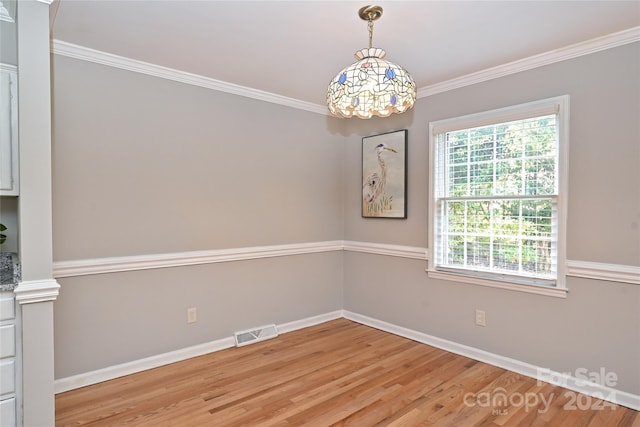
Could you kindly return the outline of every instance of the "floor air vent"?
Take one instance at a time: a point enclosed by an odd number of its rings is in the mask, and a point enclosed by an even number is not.
[[[275,325],[268,325],[257,328],[243,331],[235,332],[234,334],[236,346],[239,347],[273,338],[279,336]]]

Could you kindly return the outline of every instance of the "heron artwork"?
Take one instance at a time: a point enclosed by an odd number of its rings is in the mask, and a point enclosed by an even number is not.
[[[399,153],[395,150],[382,142],[375,147],[379,169],[378,171],[369,174],[363,181],[362,198],[363,196],[363,209],[365,214],[374,216],[378,215],[387,210],[390,210],[392,205],[392,197],[385,192],[387,181],[387,167],[383,156],[387,153]]]

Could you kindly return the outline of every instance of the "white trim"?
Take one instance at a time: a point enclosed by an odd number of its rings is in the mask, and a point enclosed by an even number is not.
[[[427,249],[422,247],[415,247],[399,245],[386,244],[352,241],[344,241],[344,251],[359,252],[407,258],[422,260],[427,260]]]
[[[17,72],[18,67],[16,65],[5,63],[0,63],[0,70],[4,70],[10,72]]]
[[[238,248],[163,254],[156,254],[66,261],[54,262],[54,277],[67,277],[141,270],[215,263],[304,254],[342,250],[343,246],[342,241],[318,242]]]
[[[406,338],[495,366],[529,377],[536,379],[541,371],[550,373],[550,377],[560,379],[553,383],[568,389],[600,398],[604,396],[604,400],[640,411],[640,396],[602,385],[589,383],[585,385],[585,381],[567,374],[555,372],[548,369],[465,345],[457,343],[376,319],[343,309],[343,316],[347,319]]]
[[[175,81],[272,103],[324,115],[330,115],[326,106],[299,100],[198,75],[112,54],[54,39],[51,45],[51,52],[55,54]],[[625,30],[578,43],[540,54],[437,83],[419,88],[417,92],[417,98],[422,98],[543,66],[635,42],[640,41],[640,26]],[[51,0],[41,0],[47,3]]]
[[[235,341],[233,337],[228,337],[181,349],[100,369],[81,374],[54,380],[54,390],[56,394],[139,372],[225,349],[235,347]],[[279,333],[285,333],[322,323],[343,317],[341,309],[336,311],[282,324],[277,326]]]
[[[559,297],[566,297],[566,236],[568,188],[569,112],[569,94],[461,116],[429,122],[429,175],[428,202],[431,207],[428,212],[428,243],[431,251],[428,255],[428,265],[427,270],[430,277],[461,282]],[[439,208],[437,190],[438,180],[436,176],[437,170],[442,165],[435,162],[442,162],[442,153],[438,153],[439,148],[437,136],[450,131],[505,122],[554,113],[558,114],[558,141],[557,168],[558,192],[556,196],[556,208],[558,213],[556,235],[557,276],[555,288],[540,286],[533,286],[464,275],[450,274],[438,270],[435,250],[439,232],[435,223],[440,220],[438,213]]]
[[[277,326],[281,334],[326,322],[334,319],[343,318],[450,352],[536,379],[541,371],[548,373],[550,377],[558,381],[553,383],[568,389],[600,398],[636,410],[640,410],[640,396],[597,384],[586,384],[583,379],[576,378],[565,373],[559,373],[524,362],[440,338],[346,310],[339,310],[282,324]],[[53,389],[56,394],[176,362],[233,347],[235,343],[233,337],[228,337],[217,340],[158,355],[55,380]]]
[[[640,25],[629,29],[588,40],[550,51],[486,69],[452,79],[419,88],[416,95],[418,99],[483,82],[521,72],[552,64],[605,50],[640,41]]]
[[[225,262],[336,251],[356,252],[412,259],[428,260],[428,248],[380,243],[335,240],[319,242],[212,250],[163,254],[142,255],[119,257],[63,261],[54,262],[54,277],[58,278],[172,267]],[[640,284],[640,267],[633,266],[582,261],[568,260],[566,268],[567,276],[579,277],[623,283]],[[568,290],[538,286],[514,285],[516,289],[508,283],[498,282],[498,288],[519,290],[523,287],[534,289],[533,293],[555,296],[563,296]],[[442,272],[430,272],[430,277],[466,283],[468,278]]]
[[[331,312],[306,318],[277,325],[278,333],[286,333],[323,323],[333,320],[338,319],[343,317],[342,310],[338,310]]]
[[[575,277],[580,277],[592,279],[628,283],[640,285],[640,266],[635,266],[603,263],[582,261],[567,260],[567,275]]]
[[[570,95],[565,95],[555,98],[559,109],[558,114],[558,124],[559,128],[558,137],[558,166],[559,170],[558,179],[558,192],[556,209],[558,213],[558,220],[556,244],[557,246],[557,279],[556,284],[558,288],[566,289],[567,253],[568,202],[569,198],[569,173],[570,165],[569,161],[570,139]]]
[[[483,278],[471,275],[458,274],[440,271],[427,271],[428,277],[435,279],[452,281],[464,284],[470,284],[496,288],[523,292],[540,295],[563,298],[567,298],[568,289],[560,287],[553,287],[541,285],[529,284]]]
[[[36,0],[36,1],[47,5],[51,5],[52,4],[54,0]]]
[[[330,114],[326,106],[312,103],[252,88],[246,87],[199,75],[112,54],[54,39],[52,40],[51,53],[108,66],[192,85],[245,97],[324,115]]]
[[[434,137],[440,134],[458,130],[525,119],[538,116],[557,114],[566,114],[568,107],[569,95],[555,96],[557,97],[546,98],[524,103],[488,110],[468,114],[430,122],[430,136]]]
[[[47,280],[26,281],[20,282],[14,290],[15,298],[18,303],[22,305],[24,304],[37,303],[56,300],[59,293],[60,286],[55,279],[45,279]]]
[[[109,380],[180,361],[217,351],[227,349],[235,346],[234,337],[227,337],[221,339],[145,358],[108,367],[69,377],[58,379],[54,381],[54,391],[56,394]]]

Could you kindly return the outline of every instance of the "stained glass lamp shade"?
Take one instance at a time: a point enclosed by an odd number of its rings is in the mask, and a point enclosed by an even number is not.
[[[360,17],[368,21],[370,38],[369,47],[362,49],[355,54],[357,61],[339,72],[329,84],[327,96],[328,108],[332,114],[348,118],[355,116],[364,119],[370,118],[374,115],[385,118],[393,113],[402,113],[413,107],[416,97],[416,86],[410,74],[401,67],[384,59],[386,52],[382,49],[372,47],[373,20],[378,19],[382,13],[382,9],[377,6],[367,6],[359,10]]]

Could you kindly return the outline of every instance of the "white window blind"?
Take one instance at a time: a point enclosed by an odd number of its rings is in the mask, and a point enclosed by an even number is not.
[[[430,264],[433,270],[529,284],[556,285],[559,272],[559,231],[563,216],[560,202],[561,192],[561,120],[558,102],[541,102],[432,124],[432,146],[434,158],[432,177],[432,251]]]

